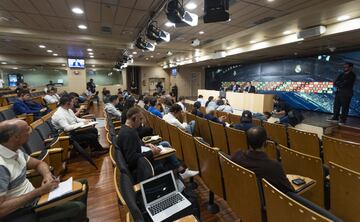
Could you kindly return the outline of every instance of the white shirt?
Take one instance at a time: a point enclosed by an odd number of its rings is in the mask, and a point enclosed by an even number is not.
[[[4,80],[2,79],[0,79],[0,88],[3,88]]]
[[[181,106],[182,110],[182,111],[186,111],[186,109],[183,103],[181,102],[177,102],[177,104]]]
[[[212,101],[210,102],[209,102],[207,107],[206,108],[206,113],[208,113],[213,110],[216,110],[218,106],[216,103],[217,102]]]
[[[57,95],[52,95],[52,96],[47,94],[47,95],[44,96],[44,101],[45,99],[46,103],[50,104],[54,103],[58,103],[59,102],[57,97],[55,96]]]
[[[111,114],[111,115],[120,119],[121,117],[121,112],[118,110],[116,108],[112,103],[106,103],[105,105],[105,109],[107,113]]]
[[[197,101],[201,103],[201,106],[205,106],[206,102],[207,101],[203,98],[199,98],[195,101]]]
[[[75,116],[74,112],[70,109],[67,110],[61,107],[58,107],[57,111],[53,114],[51,122],[55,127],[58,130],[70,131],[78,128],[84,125],[86,120],[86,119],[79,118]]]
[[[231,106],[227,105],[222,105],[216,108],[218,109],[215,110],[224,112],[229,113],[233,113],[233,110]]]
[[[30,182],[26,177],[26,166],[28,161],[30,157],[19,149],[15,152],[0,144],[0,196],[5,196],[9,198],[17,197],[30,192],[34,189],[33,185]]]
[[[186,130],[188,126],[188,124],[186,122],[182,123],[171,113],[169,113],[163,116],[163,120],[164,120],[168,123],[177,127],[183,130]]]

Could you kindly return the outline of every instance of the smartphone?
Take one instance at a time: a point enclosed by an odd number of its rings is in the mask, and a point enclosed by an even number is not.
[[[299,186],[300,185],[302,185],[306,183],[305,180],[304,180],[300,178],[296,178],[298,179],[294,179],[293,178],[292,183]]]

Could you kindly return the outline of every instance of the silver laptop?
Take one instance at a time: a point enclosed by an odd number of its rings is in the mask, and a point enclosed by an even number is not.
[[[141,191],[146,210],[154,222],[159,222],[164,220],[176,213],[182,210],[191,205],[190,201],[188,200],[179,192],[175,182],[174,176],[172,171],[168,171],[144,181],[140,183],[141,187]]]

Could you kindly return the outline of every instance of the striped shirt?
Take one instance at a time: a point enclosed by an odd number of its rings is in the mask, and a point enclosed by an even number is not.
[[[16,152],[11,150],[0,144],[0,196],[5,196],[9,198],[17,197],[32,191],[34,187],[26,177],[26,168],[27,162],[30,157],[19,149]]]

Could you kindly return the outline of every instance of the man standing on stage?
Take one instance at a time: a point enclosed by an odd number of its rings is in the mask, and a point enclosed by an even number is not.
[[[332,121],[338,121],[340,115],[340,119],[339,123],[345,123],[349,111],[349,107],[353,93],[353,86],[355,82],[356,78],[356,76],[354,72],[352,72],[353,64],[349,62],[346,62],[343,67],[344,71],[344,73],[340,74],[336,79],[334,83],[334,85],[336,88],[336,92],[334,104],[334,112],[333,117],[329,120]],[[340,113],[340,107],[341,109],[341,116]]]

